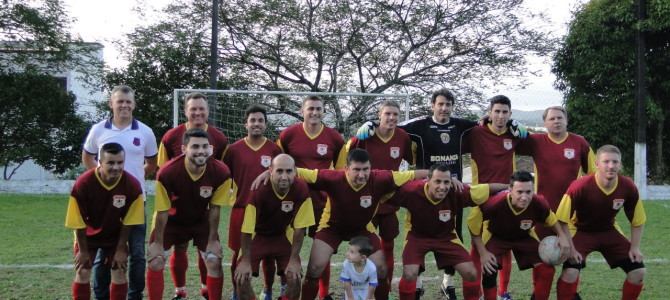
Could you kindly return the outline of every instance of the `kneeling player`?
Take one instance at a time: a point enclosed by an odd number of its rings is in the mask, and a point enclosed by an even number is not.
[[[559,238],[559,244],[565,259],[568,255],[570,247],[569,237],[562,230],[557,221],[556,217],[545,200],[533,192],[534,184],[532,175],[528,172],[518,171],[511,176],[510,191],[500,193],[492,197],[478,208],[473,209],[468,218],[468,226],[472,235],[472,240],[480,256],[472,259],[480,259],[483,270],[482,282],[485,300],[497,300],[496,276],[500,267],[498,263],[507,252],[512,251],[521,271],[531,267],[538,276],[534,278],[533,289],[534,299],[548,299],[553,275],[553,267],[542,263],[538,253],[539,241],[530,234],[533,226],[541,224],[552,228]],[[484,221],[488,221],[488,226],[484,226]]]
[[[90,280],[92,260],[99,248],[105,255],[105,263],[111,266],[112,283],[110,289],[110,299],[126,299],[128,286],[125,273],[127,264],[128,250],[127,242],[130,226],[144,224],[144,205],[142,189],[140,184],[137,180],[124,170],[125,153],[121,145],[114,143],[109,143],[102,146],[98,156],[99,160],[99,166],[84,173],[77,179],[73,187],[69,200],[65,226],[75,230],[76,239],[74,244],[75,262],[75,277],[72,287],[73,299],[90,299]]]
[[[432,251],[435,256],[437,267],[443,270],[448,267],[452,267],[462,275],[465,299],[478,299],[479,285],[476,281],[476,270],[468,253],[455,232],[456,211],[462,211],[463,206],[474,206],[487,200],[490,192],[497,192],[507,187],[503,184],[488,184],[476,185],[471,188],[465,185],[463,192],[457,192],[452,188],[452,180],[448,166],[441,164],[436,164],[430,167],[428,181],[422,180],[414,180],[401,187],[389,202],[407,208],[407,216],[410,226],[403,254],[403,273],[399,285],[400,300],[415,300],[417,277],[424,262],[424,258],[427,253]]]
[[[235,272],[235,280],[237,284],[239,299],[255,299],[250,276],[258,277],[260,260],[272,260],[277,261],[279,275],[286,275],[287,283],[287,292],[279,299],[298,299],[300,294],[301,264],[299,256],[306,228],[315,224],[312,205],[307,184],[300,179],[295,179],[296,171],[294,159],[286,154],[281,154],[274,158],[270,167],[270,185],[265,185],[252,192],[251,198],[245,209],[241,240],[241,257]]]
[[[162,299],[164,286],[163,273],[165,258],[169,256],[169,249],[174,245],[185,244],[191,239],[206,263],[207,271],[206,283],[209,300],[220,300],[222,295],[223,276],[221,264],[222,251],[217,230],[219,225],[220,207],[229,201],[231,185],[230,172],[226,165],[220,161],[209,158],[211,152],[207,133],[200,129],[190,129],[184,133],[182,150],[184,154],[172,160],[162,167],[157,176],[156,185],[155,224],[151,237],[148,254],[147,282],[149,299]],[[178,298],[186,295],[177,295]]]
[[[622,290],[622,299],[637,299],[641,291],[646,270],[643,263],[643,255],[640,250],[640,243],[646,215],[636,187],[631,179],[618,174],[621,168],[621,153],[616,146],[606,145],[599,148],[596,155],[596,173],[576,180],[570,185],[559,206],[557,213],[558,219],[566,232],[569,228],[573,235],[570,260],[563,265],[563,270],[557,286],[558,299],[573,299],[577,289],[580,270],[586,266],[585,259],[592,251],[600,251],[611,268],[620,267],[627,275]],[[631,237],[630,241],[622,234],[615,222],[616,215],[622,208],[631,224]]]

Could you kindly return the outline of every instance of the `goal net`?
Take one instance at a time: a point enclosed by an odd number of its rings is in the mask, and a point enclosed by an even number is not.
[[[260,104],[268,110],[268,128],[265,135],[269,138],[276,139],[282,129],[302,120],[300,109],[302,101],[305,97],[315,95],[323,99],[325,112],[324,123],[342,133],[345,139],[349,138],[362,123],[368,120],[377,119],[377,110],[379,103],[385,100],[394,100],[401,106],[400,122],[407,119],[412,115],[412,96],[407,94],[334,93],[275,91],[219,90],[197,89],[174,89],[173,116],[173,127],[186,121],[183,108],[185,96],[190,93],[198,92],[207,96],[209,105],[209,122],[224,132],[231,142],[246,136],[246,130],[244,126],[244,111],[250,104]]]

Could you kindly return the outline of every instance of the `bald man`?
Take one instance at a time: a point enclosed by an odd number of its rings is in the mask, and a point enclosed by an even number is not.
[[[285,296],[281,299],[298,299],[300,294],[300,284],[301,264],[299,255],[305,233],[306,228],[315,224],[312,202],[307,184],[302,179],[296,179],[296,171],[294,158],[286,154],[280,154],[272,160],[270,168],[270,185],[264,185],[252,192],[250,200],[245,209],[241,232],[241,255],[234,275],[238,290],[239,299],[254,299],[255,295],[251,283],[251,276],[258,277],[260,260],[273,260],[277,262],[278,274],[287,276],[287,290]]]

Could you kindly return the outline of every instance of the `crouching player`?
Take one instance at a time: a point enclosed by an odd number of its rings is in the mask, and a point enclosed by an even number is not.
[[[557,217],[566,233],[569,227],[572,234],[572,249],[569,262],[564,263],[562,273],[557,285],[557,298],[572,300],[576,293],[580,270],[586,266],[585,259],[592,251],[600,251],[611,268],[619,267],[627,274],[623,286],[621,299],[629,300],[638,298],[643,286],[643,281],[646,270],[643,263],[643,255],[640,250],[643,227],[646,221],[646,215],[636,187],[631,179],[618,174],[621,168],[621,153],[617,147],[610,145],[604,145],[596,151],[596,174],[579,178],[570,185],[558,208]],[[622,208],[631,224],[631,236],[630,241],[623,235],[615,221],[616,215]]]
[[[127,242],[130,226],[144,224],[144,205],[142,189],[140,184],[137,180],[124,170],[125,153],[121,145],[116,143],[109,143],[102,146],[98,154],[99,166],[84,173],[76,180],[70,195],[66,217],[65,226],[74,230],[76,236],[74,245],[75,261],[75,277],[72,287],[73,299],[90,299],[90,279],[92,263],[92,259],[96,254],[98,249],[102,249],[106,256],[104,263],[111,266],[111,273],[110,300],[126,299],[128,286],[125,273],[127,264],[128,250]]]
[[[414,180],[402,186],[399,191],[389,200],[391,204],[406,207],[409,230],[403,253],[403,273],[399,285],[400,300],[413,300],[416,296],[416,281],[426,254],[433,251],[438,268],[443,270],[448,267],[453,267],[463,278],[464,296],[466,300],[479,299],[479,284],[476,280],[476,270],[469,254],[456,234],[455,229],[456,212],[461,211],[464,206],[474,206],[487,200],[490,192],[496,192],[506,188],[506,184],[488,184],[465,186],[462,192],[456,192],[452,187],[452,178],[448,166],[444,164],[435,164],[430,167],[428,180]]]
[[[272,260],[277,261],[279,275],[285,275],[287,280],[287,292],[279,299],[299,299],[301,278],[301,262],[299,256],[306,228],[315,224],[312,202],[309,196],[309,188],[303,180],[295,178],[296,174],[295,162],[288,154],[280,154],[274,158],[270,167],[270,185],[264,185],[252,192],[251,198],[245,209],[244,218],[242,225],[241,248],[241,256],[234,275],[238,290],[239,299],[255,299],[250,276],[258,277],[260,260]]]
[[[220,207],[229,201],[231,185],[230,171],[224,163],[215,159],[210,159],[211,151],[207,133],[201,129],[189,129],[184,133],[182,150],[183,154],[170,161],[161,168],[157,176],[156,185],[156,199],[153,231],[151,235],[148,253],[147,285],[149,299],[154,300],[162,299],[164,287],[163,271],[171,246],[185,244],[191,239],[205,261],[207,269],[206,283],[209,300],[220,300],[222,296],[223,275],[221,263],[222,251],[217,230],[219,225]]]
[[[473,243],[480,257],[473,257],[481,261],[483,271],[482,282],[485,300],[497,300],[496,276],[500,267],[499,263],[504,255],[511,250],[521,271],[533,267],[534,271],[533,294],[536,300],[549,298],[553,275],[553,268],[541,262],[538,252],[539,243],[532,230],[533,226],[542,225],[549,227],[558,235],[563,260],[567,257],[571,247],[568,235],[562,231],[555,215],[544,198],[535,194],[533,177],[529,172],[519,171],[511,175],[510,190],[493,196],[485,203],[472,210],[468,218],[468,226],[471,232]],[[484,221],[488,221],[486,227]]]

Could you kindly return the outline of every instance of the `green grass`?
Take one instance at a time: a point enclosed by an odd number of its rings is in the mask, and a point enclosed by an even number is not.
[[[67,195],[16,195],[2,194],[0,198],[0,285],[0,299],[71,299],[70,286],[73,276],[73,270],[68,268],[56,268],[51,265],[72,264],[72,232],[63,227],[67,201]],[[670,291],[666,278],[670,277],[670,252],[666,248],[670,242],[670,222],[663,222],[670,214],[670,201],[646,201],[645,205],[648,218],[643,240],[642,250],[646,257],[647,274],[642,299],[667,299]],[[618,299],[624,275],[621,270],[610,270],[598,254],[592,254],[587,268],[583,271],[581,287],[581,293],[584,299]],[[438,289],[441,273],[435,267],[432,255],[427,255],[426,260],[428,269],[424,275],[424,286],[428,289],[424,299],[443,299]],[[516,299],[529,299],[531,290],[530,270],[522,272],[514,269],[510,286],[510,290]],[[191,249],[189,271],[187,275],[187,286],[192,296],[199,289],[198,276],[194,259],[195,255]],[[331,291],[336,293],[338,300],[342,294],[337,280],[340,268],[335,266],[332,270]],[[227,223],[229,208],[223,211],[220,233],[223,241],[227,241]],[[228,299],[231,290],[229,268],[224,267],[225,273],[224,299]],[[302,253],[303,263],[307,262],[311,240],[306,238]],[[343,261],[344,244],[338,254],[333,257],[332,261],[338,263]],[[624,230],[628,232],[627,222],[621,213],[619,222]],[[402,248],[396,247],[396,263],[400,262]],[[402,269],[401,265],[395,265],[395,277],[400,276]],[[260,292],[260,279],[255,279],[256,292]],[[166,272],[166,287],[171,287],[170,277]],[[172,296],[170,289],[166,288],[165,299]],[[397,290],[391,292],[391,299],[397,299]],[[226,263],[230,258],[230,252],[224,254]],[[153,199],[149,198],[149,208],[153,207]],[[403,245],[399,237],[395,245]]]

